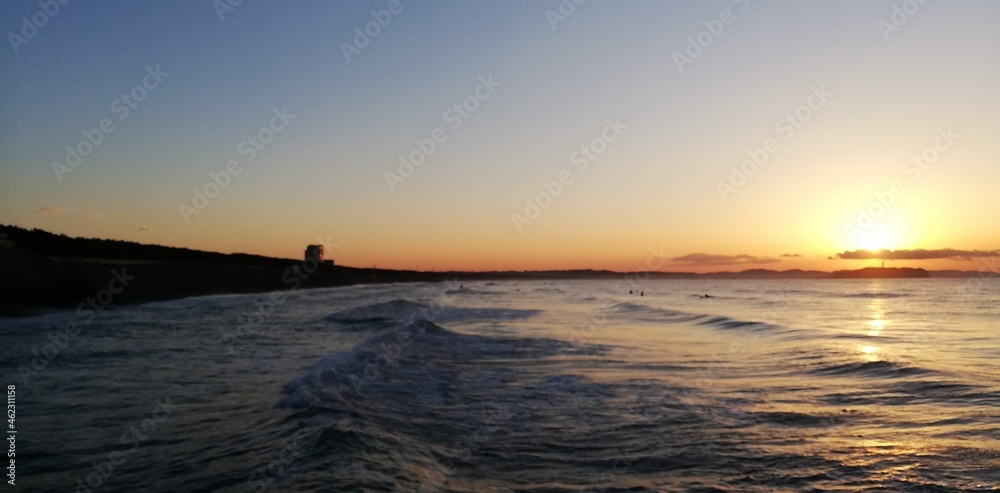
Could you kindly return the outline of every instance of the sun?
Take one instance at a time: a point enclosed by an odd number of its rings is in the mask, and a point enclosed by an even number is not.
[[[864,232],[855,239],[855,245],[856,249],[862,249],[871,251],[875,251],[885,249],[893,249],[895,241],[891,232],[884,228],[875,228]]]
[[[872,211],[832,200],[826,210],[829,220],[825,221],[815,216],[815,211],[803,211],[803,217],[807,217],[819,227],[826,229],[829,239],[827,245],[841,251],[852,251],[865,250],[869,251],[911,249],[923,241],[927,234],[926,213],[918,208],[898,203],[891,208],[874,209]],[[851,195],[850,201],[853,205],[858,201]]]
[[[874,224],[867,228],[858,228],[849,240],[850,248],[854,250],[867,250],[871,251],[886,250],[893,250],[911,248],[915,239],[912,228],[907,227],[903,221],[886,221],[878,224]]]

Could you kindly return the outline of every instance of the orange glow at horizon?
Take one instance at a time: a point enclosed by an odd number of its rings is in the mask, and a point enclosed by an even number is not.
[[[35,227],[71,236],[98,237],[228,253],[247,253],[299,260],[307,244],[327,244],[327,253],[338,265],[424,271],[567,270],[610,270],[622,272],[657,271],[703,273],[754,269],[835,271],[880,266],[883,261],[836,259],[838,253],[856,250],[942,248],[960,244],[991,251],[989,238],[976,238],[929,213],[920,224],[911,217],[921,217],[922,210],[908,215],[909,206],[900,205],[892,221],[883,221],[864,230],[852,243],[842,229],[851,216],[824,206],[815,215],[804,210],[788,210],[774,223],[730,222],[726,228],[707,228],[682,217],[665,217],[660,227],[655,221],[603,223],[558,223],[555,212],[541,219],[549,222],[520,236],[510,230],[508,223],[465,223],[473,226],[457,229],[443,222],[419,224],[401,219],[376,224],[352,219],[335,220],[318,227],[310,221],[288,221],[283,217],[294,217],[293,211],[260,209],[257,216],[242,215],[222,223],[206,220],[189,225],[175,224],[143,232],[112,227],[103,219],[87,222],[75,221],[67,214],[43,218],[23,227]],[[975,259],[963,261],[951,259],[907,260],[886,260],[884,266],[985,271],[993,269],[987,260]],[[708,263],[675,261],[671,259],[702,252],[722,258]],[[939,241],[951,236],[965,241]],[[599,236],[589,229],[592,225],[602,232]],[[802,228],[789,228],[786,224],[803,224]],[[692,231],[682,235],[664,231]],[[734,244],[734,236],[744,240]]]

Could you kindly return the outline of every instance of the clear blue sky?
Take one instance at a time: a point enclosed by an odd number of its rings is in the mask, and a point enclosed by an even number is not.
[[[671,268],[715,270],[758,261],[780,267],[834,268],[825,257],[861,247],[991,250],[1000,247],[1000,233],[982,222],[998,209],[1000,109],[1000,3],[985,1],[926,2],[885,38],[884,27],[902,1],[743,2],[586,2],[552,28],[547,11],[559,11],[558,1],[400,2],[401,11],[348,63],[341,49],[390,2],[242,2],[220,20],[211,0],[166,2],[69,2],[15,52],[9,35],[0,57],[0,222],[76,235],[107,237],[196,248],[298,257],[304,245],[322,238],[340,245],[334,255],[347,264],[429,268],[638,267],[650,247],[662,247],[676,258],[699,252]],[[106,117],[116,126],[80,165],[57,180],[53,165]],[[385,174],[439,127],[447,137],[412,175],[390,189]],[[181,207],[232,159],[243,169],[199,214],[185,216]],[[718,183],[732,184],[731,169],[771,137],[780,147],[759,170],[723,199]],[[844,230],[895,180],[906,182],[906,192],[858,236]],[[904,171],[908,159],[933,145],[938,131],[950,127],[960,136],[916,181]],[[673,57],[728,8],[731,22],[680,72]],[[169,75],[123,119],[112,107],[156,66]],[[833,93],[790,138],[775,127],[779,119],[808,102],[814,87]],[[457,130],[445,121],[447,109],[475,95],[482,76],[500,83]],[[269,125],[276,108],[295,116],[250,162],[239,144]],[[597,139],[615,117],[626,127],[584,171],[572,162],[578,148]],[[3,2],[0,29],[15,34],[40,10],[38,2]],[[537,198],[566,169],[573,180],[533,219],[524,200]]]

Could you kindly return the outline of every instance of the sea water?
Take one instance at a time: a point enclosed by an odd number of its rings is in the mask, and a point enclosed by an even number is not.
[[[478,492],[996,491],[1000,486],[1000,281],[988,279],[647,281],[629,280],[522,281],[371,285],[233,296],[215,296],[105,309],[91,320],[72,311],[0,320],[4,385],[15,385],[17,398],[16,481],[20,491],[167,491]],[[70,322],[80,329],[66,336]]]

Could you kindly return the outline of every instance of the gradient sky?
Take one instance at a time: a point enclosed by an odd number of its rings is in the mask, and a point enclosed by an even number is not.
[[[165,2],[70,2],[23,44],[0,48],[0,222],[77,236],[102,237],[219,251],[300,257],[306,244],[324,242],[340,265],[443,269],[643,268],[651,247],[672,259],[662,270],[710,271],[752,268],[832,270],[877,265],[877,260],[830,260],[839,253],[865,248],[956,250],[971,254],[972,260],[892,260],[887,265],[986,270],[988,252],[1000,248],[996,214],[1000,207],[1000,29],[1000,2],[930,0],[884,35],[902,1],[750,2],[585,2],[552,27],[559,1],[419,2],[404,0],[381,32],[347,62],[342,48],[390,2],[243,2],[220,18],[210,0]],[[52,162],[65,163],[66,151],[106,117],[116,126],[75,169],[58,180]],[[179,208],[233,159],[243,170],[197,215],[184,218]],[[393,191],[384,175],[440,127],[447,139]],[[744,184],[723,199],[717,185],[769,138],[779,147]],[[519,233],[512,218],[565,170],[573,181]],[[238,146],[270,123],[275,108],[296,116],[251,162]],[[156,65],[169,75],[123,118],[113,105]],[[730,21],[681,71],[674,57],[728,8]],[[36,1],[0,4],[3,32],[16,34],[41,9]],[[446,119],[449,108],[475,96],[481,77],[500,83],[456,129]],[[897,180],[906,187],[859,235],[845,230]],[[600,138],[609,118],[627,126],[581,171],[576,150]],[[814,89],[831,93],[796,130],[791,136],[778,121],[809,102]],[[925,153],[948,128],[957,136],[915,180],[910,157]]]

